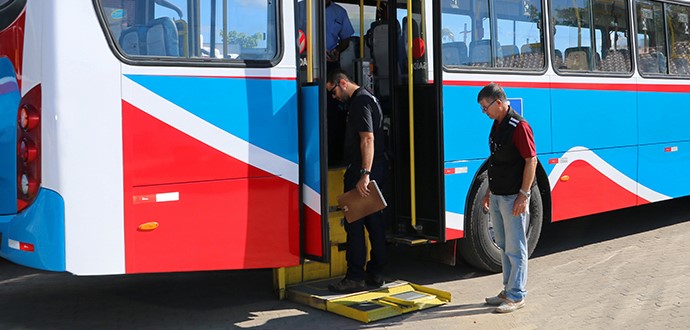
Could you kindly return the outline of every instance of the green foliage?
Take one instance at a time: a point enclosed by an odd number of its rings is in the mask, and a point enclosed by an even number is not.
[[[226,33],[221,30],[219,35],[230,44],[239,44],[243,48],[256,48],[259,41],[263,39],[263,35],[258,32],[252,35],[249,35],[243,32],[238,32],[233,30]]]

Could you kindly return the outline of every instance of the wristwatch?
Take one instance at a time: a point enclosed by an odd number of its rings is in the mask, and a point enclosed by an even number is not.
[[[531,196],[531,192],[529,191],[525,191],[521,189],[518,191],[526,197],[529,198]]]
[[[360,170],[360,174],[363,175],[367,175],[371,174],[371,171],[367,170],[363,168]]]

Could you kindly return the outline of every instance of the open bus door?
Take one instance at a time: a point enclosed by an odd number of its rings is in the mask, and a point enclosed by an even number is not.
[[[434,10],[435,1],[427,0],[396,0],[396,7],[388,6],[389,17],[395,17],[401,26],[400,38],[394,30],[390,28],[389,38],[395,45],[391,46],[390,65],[392,92],[390,105],[391,135],[391,157],[393,165],[394,203],[395,203],[394,232],[405,237],[418,237],[441,242],[445,242],[445,204],[444,189],[442,111],[441,106],[441,76],[440,67],[436,65],[434,47],[436,40],[432,31],[437,31]]]
[[[324,2],[317,0],[301,0],[296,2],[295,13],[295,18],[297,29],[298,66],[300,121],[300,152],[301,162],[303,217],[302,224],[302,246],[303,256],[313,261],[330,262],[330,255],[328,195],[328,168],[326,144],[327,139],[326,118],[325,75],[325,44],[323,19],[324,15]]]

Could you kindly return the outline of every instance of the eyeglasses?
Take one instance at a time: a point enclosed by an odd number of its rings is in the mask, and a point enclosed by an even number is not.
[[[480,108],[483,113],[486,113],[488,110],[498,99],[495,99],[485,107],[480,105]]]
[[[331,98],[334,94],[335,96],[335,89],[340,85],[336,84],[334,87],[329,90],[328,89],[328,94]]]

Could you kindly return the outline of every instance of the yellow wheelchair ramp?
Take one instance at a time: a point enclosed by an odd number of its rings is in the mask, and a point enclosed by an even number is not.
[[[338,282],[341,278],[337,278],[303,283],[287,288],[287,296],[290,300],[357,320],[366,323],[446,304],[451,301],[451,295],[447,292],[402,281],[398,281],[387,283],[380,288],[353,293],[343,294],[332,293],[328,289],[329,284]]]

